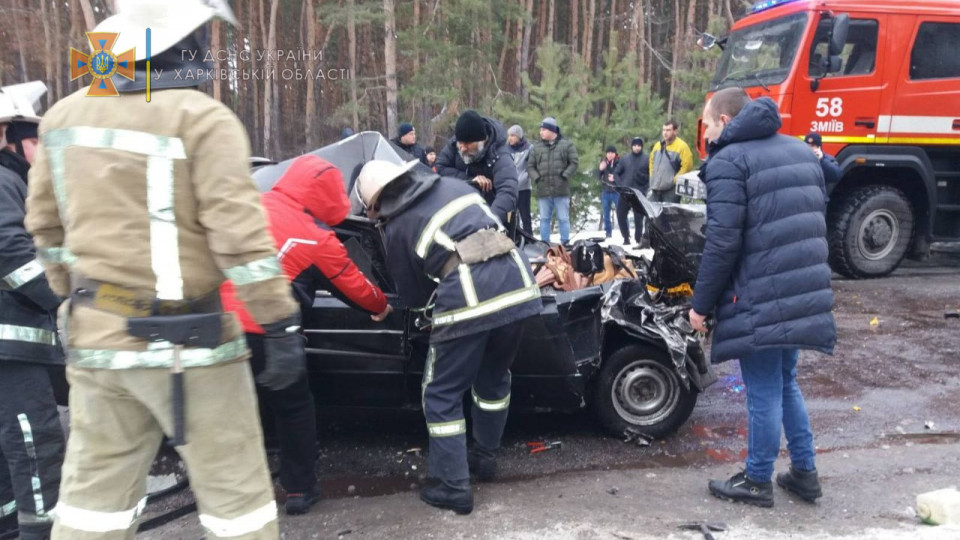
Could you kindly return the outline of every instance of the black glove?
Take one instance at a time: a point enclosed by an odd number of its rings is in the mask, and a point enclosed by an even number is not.
[[[51,312],[55,312],[62,301],[57,295],[52,292],[46,279],[42,277],[35,278],[15,289],[16,292],[25,296],[45,311]]]
[[[288,387],[303,377],[306,371],[306,362],[303,337],[300,333],[300,316],[298,315],[267,325],[262,325],[265,331],[264,340],[265,368],[256,378],[258,383],[270,390],[279,390]]]

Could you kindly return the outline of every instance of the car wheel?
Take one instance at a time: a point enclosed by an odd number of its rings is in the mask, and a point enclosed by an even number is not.
[[[631,344],[617,350],[604,361],[597,382],[594,404],[596,413],[601,423],[611,434],[622,436],[628,428],[652,438],[660,438],[677,430],[689,417],[696,403],[698,395],[694,387],[684,387],[666,351],[646,344]]]
[[[914,213],[909,201],[900,190],[886,186],[869,186],[854,191],[841,200],[829,217],[830,264],[834,271],[851,278],[874,278],[887,275],[898,266],[906,254],[913,235],[914,225]]]

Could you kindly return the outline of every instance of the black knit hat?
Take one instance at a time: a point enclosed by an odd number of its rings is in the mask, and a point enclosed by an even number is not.
[[[12,144],[20,142],[25,139],[36,138],[38,137],[38,125],[31,122],[12,121],[8,125],[6,131],[6,140],[8,144]]]
[[[406,123],[401,123],[398,127],[398,137],[402,137],[411,132],[415,130],[413,125],[405,122]]]
[[[427,146],[424,151],[426,153],[424,154],[436,153],[435,148],[431,146]]]
[[[483,141],[487,138],[485,123],[482,117],[475,110],[467,110],[457,119],[455,130],[456,141],[465,143]]]
[[[617,152],[617,148],[613,145],[608,145],[605,150],[607,153],[611,153],[611,152],[616,154]]]
[[[822,138],[820,134],[815,132],[810,132],[805,137],[805,142],[809,145],[815,145],[819,147],[822,146]]]
[[[638,145],[642,147],[644,144],[644,140],[640,137],[634,137],[631,142],[631,146],[636,145]]]

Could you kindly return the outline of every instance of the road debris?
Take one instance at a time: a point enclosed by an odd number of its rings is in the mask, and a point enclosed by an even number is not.
[[[860,412],[862,409],[861,407],[857,406],[853,406],[853,410],[856,412]]]
[[[619,488],[617,487],[613,487],[607,490],[607,492],[611,495],[615,496],[618,494],[619,490]]]
[[[632,428],[627,428],[624,432],[625,440],[622,442],[627,443],[633,443],[640,447],[647,447],[651,445],[652,440],[653,439]]]
[[[529,449],[529,454],[531,455],[544,452],[555,449],[562,449],[562,441],[554,441],[550,442],[544,441],[535,441],[533,442],[527,442],[526,445]]]
[[[935,427],[935,423],[932,421],[926,421],[924,424],[924,428],[928,430],[933,430]]]

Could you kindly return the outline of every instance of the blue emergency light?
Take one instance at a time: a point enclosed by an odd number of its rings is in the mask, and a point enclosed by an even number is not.
[[[800,0],[763,0],[765,1],[758,2],[751,8],[750,13],[753,14],[757,13],[782,5],[799,1]]]

